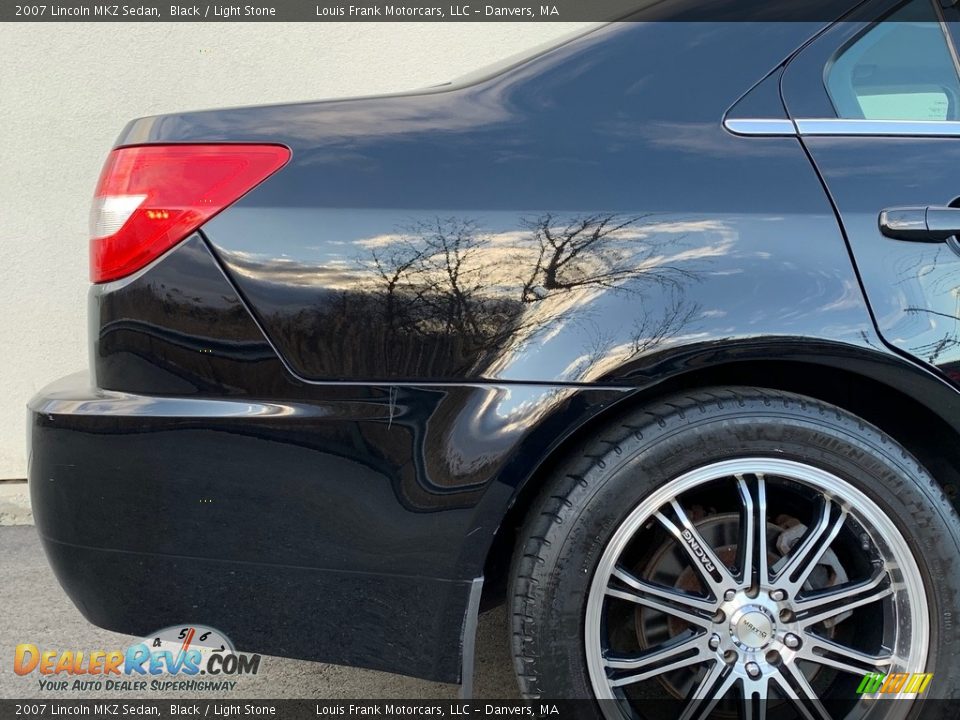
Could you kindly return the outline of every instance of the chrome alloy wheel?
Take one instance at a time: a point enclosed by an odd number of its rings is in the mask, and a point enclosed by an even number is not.
[[[816,467],[788,460],[758,457],[719,462],[688,472],[659,488],[624,519],[604,550],[591,583],[585,618],[585,649],[592,688],[600,702],[606,716],[629,718],[651,693],[640,689],[652,682],[660,684],[661,694],[683,699],[680,720],[726,715],[744,718],[764,717],[768,705],[792,703],[797,717],[830,718],[838,705],[826,703],[840,692],[847,698],[842,717],[865,717],[877,705],[858,701],[854,689],[866,673],[924,672],[931,632],[925,591],[918,566],[901,532],[875,502],[848,482]],[[726,496],[730,516],[738,519],[729,538],[715,530],[724,514],[710,511],[710,502],[722,505]],[[910,703],[885,703],[881,712],[902,714]],[[673,568],[649,558],[674,555]]]

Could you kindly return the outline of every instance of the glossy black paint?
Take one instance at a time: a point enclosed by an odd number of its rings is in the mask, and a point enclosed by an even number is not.
[[[92,286],[89,295],[89,324],[93,345],[92,364],[95,387],[148,395],[196,395],[230,396],[254,393],[266,397],[283,397],[288,384],[281,363],[211,256],[200,235],[194,234],[152,267],[120,281]]]
[[[275,108],[258,108],[138,122],[120,140],[189,141],[220,136],[248,140],[280,140],[294,148],[291,164],[202,229],[272,342],[295,373],[308,380],[422,380],[489,379],[576,383],[614,380],[630,372],[638,360],[681,337],[713,332],[722,316],[723,334],[732,338],[770,332],[808,336],[826,324],[838,328],[833,337],[855,339],[864,320],[863,308],[836,301],[853,290],[833,212],[795,138],[735,138],[717,122],[727,109],[818,27],[787,22],[769,29],[767,43],[749,43],[750,52],[727,54],[727,46],[746,46],[756,33],[751,25],[631,24],[602,30],[488,81],[441,93]],[[788,269],[792,253],[808,253],[813,242],[823,249],[808,271],[823,277],[796,280]],[[801,214],[809,221],[799,230],[791,220]],[[759,308],[753,292],[768,299]]]
[[[878,335],[832,205],[799,139],[734,137],[722,128],[723,114],[786,116],[779,94],[782,63],[825,24],[675,24],[608,27],[479,83],[392,97],[181,114],[134,121],[119,142],[271,141],[291,146],[293,162],[143,271],[90,290],[91,372],[45,389],[31,401],[31,494],[38,528],[62,585],[89,619],[108,628],[139,633],[186,621],[218,626],[244,649],[390,670],[457,682],[469,584],[483,574],[507,512],[580,433],[694,374],[750,363],[777,362],[785,373],[819,366],[857,375],[915,399],[960,433],[957,393],[931,364],[905,358]],[[837,167],[854,162],[857,146],[839,156],[823,143]]]
[[[914,205],[931,206],[956,204],[960,199],[960,137],[805,137],[803,141],[835,202],[879,329],[886,342],[909,355],[936,366],[955,379],[960,378],[960,320],[956,290],[960,276],[960,248],[955,239],[945,243],[926,244],[886,238],[877,224],[880,212],[886,208]],[[838,25],[821,35],[790,64],[783,78],[783,96],[791,117],[836,117],[822,80],[823,70],[832,55],[867,29],[870,20],[895,9],[898,3],[888,0],[860,10],[850,21]],[[947,9],[950,21],[959,26],[957,9]]]

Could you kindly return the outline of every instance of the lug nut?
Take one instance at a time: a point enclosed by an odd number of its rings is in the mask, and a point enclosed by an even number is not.
[[[783,601],[786,597],[786,592],[780,589],[772,590],[770,594],[771,599],[778,602]]]
[[[761,672],[760,666],[754,662],[750,662],[745,665],[745,669],[750,678],[755,679],[761,676]]]
[[[784,638],[784,643],[788,648],[792,649],[796,649],[801,645],[799,637],[792,633],[788,633]]]
[[[721,640],[720,636],[714,633],[708,640],[708,645],[711,650],[717,650],[720,644]]]
[[[729,602],[733,600],[736,594],[734,590],[727,590],[724,594],[724,600]]]

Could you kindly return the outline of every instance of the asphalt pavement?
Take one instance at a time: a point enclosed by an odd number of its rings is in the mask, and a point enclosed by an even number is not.
[[[41,698],[56,699],[99,697],[153,699],[142,692],[70,691],[53,692],[40,689],[36,672],[20,677],[13,672],[14,649],[20,643],[32,643],[43,649],[68,650],[125,648],[138,639],[97,628],[86,621],[67,598],[48,566],[33,525],[0,527],[0,698],[15,699]],[[181,697],[215,698],[404,699],[456,699],[458,686],[427,682],[392,674],[264,656],[257,675],[243,677],[233,692],[194,692],[165,694],[155,699]],[[501,608],[480,616],[475,696],[481,698],[511,699],[519,697],[508,650],[505,611]]]

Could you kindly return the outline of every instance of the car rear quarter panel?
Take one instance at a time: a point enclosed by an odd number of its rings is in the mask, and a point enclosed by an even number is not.
[[[698,339],[772,334],[858,343],[868,317],[831,207],[796,138],[735,138],[719,122],[731,105],[814,30],[804,22],[766,25],[762,43],[753,24],[639,23],[605,28],[485,82],[445,91],[394,97],[193,114],[136,122],[120,142],[214,140],[281,141],[293,148],[292,163],[202,228],[240,295],[293,373],[304,380],[417,381],[491,380],[554,383],[610,382],[639,371],[661,352]]]

